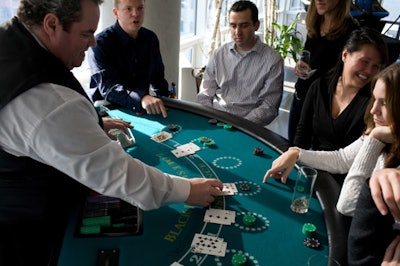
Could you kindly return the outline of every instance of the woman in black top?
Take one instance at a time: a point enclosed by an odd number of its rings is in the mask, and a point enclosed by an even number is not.
[[[370,96],[370,80],[386,65],[387,59],[387,48],[379,32],[372,29],[361,29],[353,32],[345,45],[341,54],[341,58],[338,62],[335,68],[331,71],[327,77],[322,77],[313,82],[305,99],[295,136],[294,145],[304,149],[323,150],[335,150],[345,147],[357,139],[362,133],[364,129],[364,123],[363,118]]]
[[[304,49],[310,51],[311,55],[309,68],[315,70],[315,73],[307,79],[302,79],[303,75],[299,68],[299,64],[296,64],[295,70],[296,74],[299,78],[295,85],[295,91],[289,117],[289,121],[288,136],[290,145],[293,145],[294,138],[302,107],[306,94],[312,82],[318,78],[325,75],[330,69],[334,67],[339,58],[339,56],[349,35],[353,30],[358,28],[358,23],[350,15],[350,1],[338,0],[327,0],[321,1],[311,0],[307,13],[306,19],[307,37],[305,44]]]

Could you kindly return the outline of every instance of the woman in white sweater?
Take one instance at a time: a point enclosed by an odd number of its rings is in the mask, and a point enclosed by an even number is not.
[[[290,148],[273,162],[271,167],[266,173],[263,180],[265,183],[270,176],[276,179],[280,179],[284,183],[297,161],[302,164],[315,168],[327,171],[331,173],[348,173],[344,181],[340,195],[337,204],[338,211],[347,216],[353,216],[355,208],[362,185],[369,176],[375,171],[391,165],[398,165],[400,150],[400,123],[400,84],[396,84],[397,78],[400,74],[400,63],[394,63],[377,75],[373,80],[371,86],[373,88],[370,102],[365,115],[366,129],[364,134],[357,140],[345,148],[334,151],[316,151],[306,150],[295,147]]]

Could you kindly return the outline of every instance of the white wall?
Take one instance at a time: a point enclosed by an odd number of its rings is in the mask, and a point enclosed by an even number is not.
[[[155,32],[159,38],[160,44],[160,48],[165,68],[165,76],[169,84],[172,82],[178,83],[179,71],[180,30],[180,10],[181,12],[180,0],[146,0],[146,10],[145,21],[143,26]]]

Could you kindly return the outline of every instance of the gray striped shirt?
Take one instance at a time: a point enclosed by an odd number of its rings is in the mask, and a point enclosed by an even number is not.
[[[202,104],[208,106],[240,116],[263,126],[268,125],[277,116],[283,93],[284,64],[280,55],[274,50],[264,43],[257,36],[257,42],[253,48],[244,54],[239,53],[235,48],[235,42],[230,42],[215,50],[210,59],[205,71],[199,93],[197,96],[197,101]]]

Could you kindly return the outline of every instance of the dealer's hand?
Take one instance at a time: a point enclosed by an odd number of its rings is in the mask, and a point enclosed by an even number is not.
[[[120,130],[125,131],[128,129],[134,128],[133,127],[130,122],[127,122],[121,119],[115,119],[108,117],[103,117],[102,120],[103,120],[103,124],[104,130],[109,137],[114,140],[116,140],[116,136],[113,135],[108,132],[112,129],[122,129]]]
[[[215,197],[223,195],[222,194],[223,185],[222,182],[216,179],[196,178],[192,178],[190,181],[191,187],[189,196],[186,201],[188,204],[201,206],[206,207],[210,205],[215,199]]]

